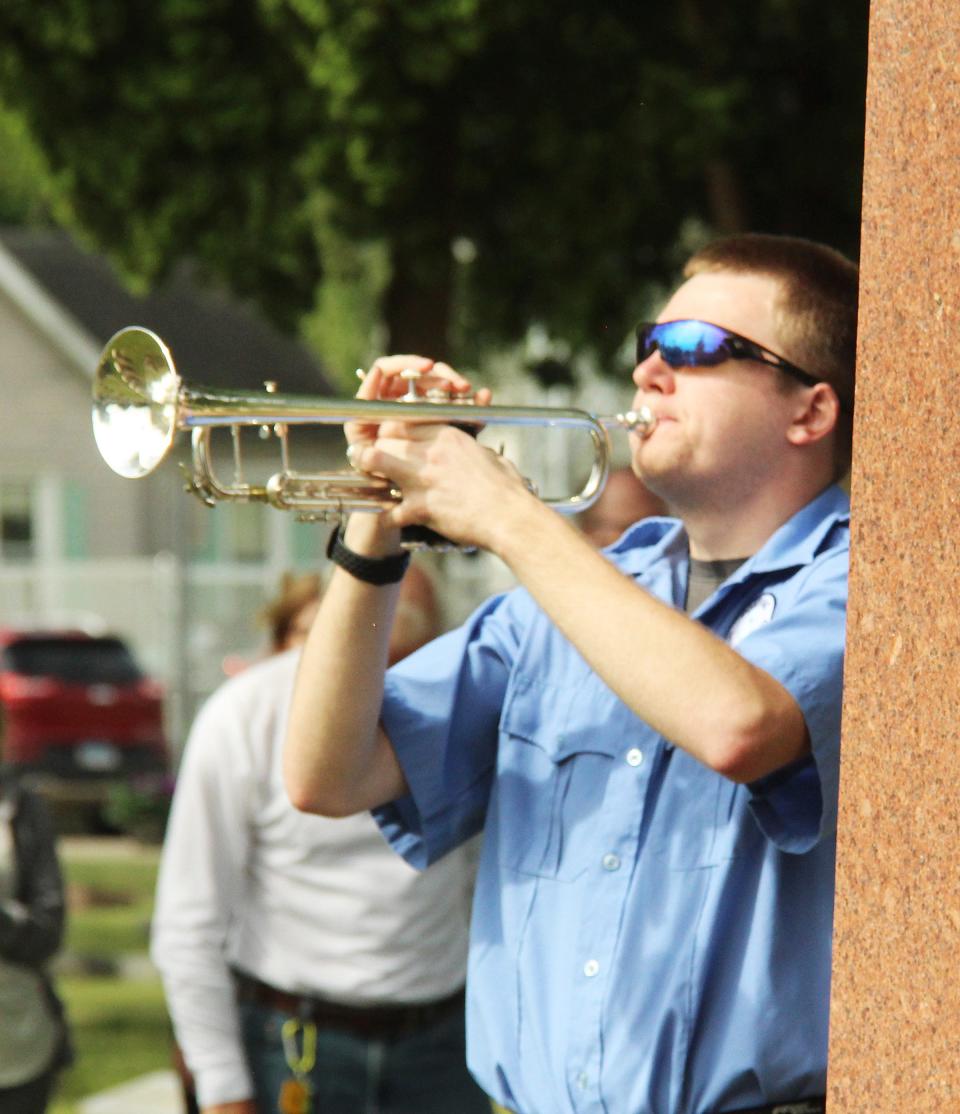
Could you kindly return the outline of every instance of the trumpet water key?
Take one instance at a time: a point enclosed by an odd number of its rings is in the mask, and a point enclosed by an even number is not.
[[[192,431],[192,466],[187,489],[212,506],[221,501],[264,502],[308,520],[338,520],[342,515],[358,511],[377,512],[401,500],[403,494],[388,480],[350,470],[304,472],[291,468],[288,435],[289,426],[343,425],[348,422],[376,423],[391,420],[453,424],[463,427],[526,426],[580,430],[590,439],[594,455],[590,473],[582,489],[560,498],[542,500],[562,513],[578,513],[593,504],[603,490],[609,470],[610,448],[609,429],[618,428],[650,435],[656,420],[646,408],[606,417],[575,409],[498,406],[473,407],[471,401],[431,395],[421,400],[412,377],[405,397],[396,401],[346,400],[279,392],[272,382],[261,392],[234,391],[184,384],[165,343],[149,329],[129,326],[112,336],[101,354],[93,386],[93,429],[99,451],[109,466],[122,477],[136,478],[148,475],[166,459],[180,430]],[[263,485],[245,482],[239,434],[241,427],[259,427],[279,439],[280,468]],[[224,483],[214,473],[210,439],[215,428],[228,428],[233,436],[234,476]]]

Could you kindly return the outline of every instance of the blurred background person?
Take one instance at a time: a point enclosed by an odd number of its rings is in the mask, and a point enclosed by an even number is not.
[[[629,526],[644,518],[669,514],[667,507],[662,499],[652,493],[628,467],[622,467],[611,471],[600,498],[577,518],[582,533],[599,549],[615,542]]]
[[[69,1037],[64,1012],[46,967],[61,946],[65,925],[65,897],[52,820],[42,798],[19,784],[10,772],[0,766],[0,1114],[43,1114],[60,1069],[70,1061]]]
[[[260,614],[261,624],[267,628],[271,653],[278,653],[302,645],[319,608],[321,585],[320,575],[313,573],[295,574],[289,573],[283,577],[279,594],[266,605]],[[419,560],[411,563],[406,573],[397,606],[397,630],[390,645],[390,662],[398,661],[438,633],[442,622],[441,610],[434,581]]]
[[[280,754],[298,655],[320,596],[317,576],[289,576],[263,613],[275,654],[227,681],[200,710],[184,751],[162,858],[152,936],[152,956],[160,970],[178,1043],[195,1081],[198,1108],[206,1114],[273,1114],[278,1110],[350,1114],[374,1108],[383,1114],[466,1114],[489,1111],[489,1104],[466,1070],[463,1007],[468,914],[475,856],[469,847],[419,874],[390,851],[369,814],[334,821],[298,813],[288,802],[281,780]],[[391,661],[439,633],[439,608],[432,580],[416,561],[403,580]]]
[[[321,583],[319,575],[314,573],[297,574],[288,573],[283,576],[279,593],[264,607],[259,616],[260,622],[267,630],[271,653],[280,653],[301,645],[311,626],[319,605]]]

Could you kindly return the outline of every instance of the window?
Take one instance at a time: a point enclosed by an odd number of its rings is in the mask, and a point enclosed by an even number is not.
[[[14,640],[0,655],[0,663],[12,672],[29,677],[53,677],[69,683],[127,685],[141,680],[143,675],[126,645],[116,638],[56,637],[31,637]]]
[[[266,515],[277,513],[260,504],[245,504],[225,502],[211,508],[191,499],[188,511],[188,550],[190,558],[201,561],[244,562],[259,562],[266,558],[268,550]]]
[[[8,480],[0,480],[0,557],[6,560],[27,560],[35,555],[35,530],[33,510],[32,486],[28,481]]]
[[[243,561],[261,561],[267,556],[266,514],[274,512],[260,504],[237,504],[223,509],[230,512],[223,515],[224,525],[227,529],[225,539],[228,559]]]

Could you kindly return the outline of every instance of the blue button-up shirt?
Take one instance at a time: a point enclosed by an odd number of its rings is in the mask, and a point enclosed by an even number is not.
[[[795,515],[701,607],[695,617],[790,690],[805,717],[813,755],[750,786],[732,783],[671,744],[623,705],[522,589],[491,601],[467,622],[389,672],[382,718],[405,771],[411,794],[375,813],[388,839],[413,865],[424,866],[482,828],[485,834],[474,907],[468,986],[468,1060],[481,1085],[501,1103],[524,1114],[703,1114],[824,1093],[825,1083],[842,675],[848,558],[848,501],[833,487]],[[685,534],[675,519],[641,521],[607,552],[618,567],[662,600],[682,607],[689,564]],[[698,700],[697,677],[689,677],[689,699]]]

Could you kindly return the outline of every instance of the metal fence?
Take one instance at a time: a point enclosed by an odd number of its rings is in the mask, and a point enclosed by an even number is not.
[[[225,679],[227,662],[232,658],[252,660],[265,650],[265,633],[257,627],[256,614],[277,589],[277,571],[267,564],[184,564],[170,554],[152,557],[88,561],[79,560],[0,566],[0,627],[72,627],[94,634],[113,633],[127,640],[144,669],[166,687],[166,728],[174,760],[178,756],[191,721],[200,703]],[[458,622],[489,592],[507,584],[502,570],[497,570],[488,556],[451,553],[437,560],[435,571],[447,626]]]
[[[254,650],[258,638],[253,616],[275,586],[261,568],[223,565],[186,568],[170,555],[147,558],[49,563],[0,567],[0,625],[16,627],[77,627],[92,633],[114,633],[127,640],[144,669],[163,683],[167,693],[166,709],[167,729],[174,755],[182,743],[185,728],[200,702],[224,678],[223,663],[227,654]]]

